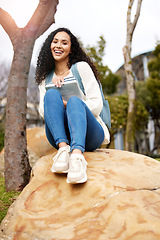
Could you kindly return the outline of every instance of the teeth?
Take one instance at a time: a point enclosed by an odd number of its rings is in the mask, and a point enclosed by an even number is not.
[[[59,51],[55,51],[55,53],[61,54],[63,52]]]

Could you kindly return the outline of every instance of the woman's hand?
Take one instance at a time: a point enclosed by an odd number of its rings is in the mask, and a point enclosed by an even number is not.
[[[56,77],[52,79],[52,81],[55,86],[60,88],[64,83],[64,78],[62,77]]]
[[[67,103],[68,102],[63,99],[63,103],[65,108],[66,108]]]

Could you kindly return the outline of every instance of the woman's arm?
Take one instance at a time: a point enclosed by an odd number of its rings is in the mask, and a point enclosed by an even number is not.
[[[39,86],[40,99],[39,106],[39,111],[40,115],[44,118],[44,97],[46,92],[45,85],[45,79]]]
[[[79,73],[83,84],[86,96],[86,98],[84,101],[96,118],[97,117],[98,117],[102,109],[103,105],[102,97],[101,94],[98,82],[97,81],[91,68],[87,62],[78,62],[77,67]]]

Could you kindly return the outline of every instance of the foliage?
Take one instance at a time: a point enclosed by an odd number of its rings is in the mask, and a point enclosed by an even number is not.
[[[111,94],[115,93],[117,88],[117,84],[119,83],[120,79],[121,78],[117,75],[115,73],[114,75],[110,69],[108,75],[104,76],[101,81],[104,91],[105,94]]]
[[[135,83],[136,91],[136,95],[138,100],[141,101],[141,102],[147,109],[147,105],[149,100],[149,94],[146,86],[146,82],[138,81]]]
[[[147,80],[146,82],[137,82],[136,85],[136,91],[138,99],[141,101],[150,114],[153,120],[157,121],[157,123],[159,122],[160,116],[160,43],[155,49],[154,54],[154,58],[149,62],[148,66],[150,74],[150,76]],[[159,124],[156,125],[160,127]]]
[[[102,84],[104,93],[107,94],[112,94],[116,92],[116,87],[118,83],[120,80],[120,76],[113,74],[111,70],[107,67],[109,66],[103,64],[103,58],[105,54],[105,48],[106,42],[103,36],[100,36],[100,40],[98,41],[96,46],[87,46],[85,51],[92,59],[96,66],[100,76],[100,80]]]
[[[112,123],[111,130],[111,137],[120,130],[125,130],[126,128],[127,121],[128,105],[128,99],[127,95],[123,95],[119,96],[108,96],[107,98],[110,106],[111,116],[111,125]],[[138,131],[145,129],[148,122],[148,112],[144,106],[141,102],[137,100],[135,104],[136,108],[136,113],[135,117],[134,126],[135,130]]]
[[[20,193],[15,192],[11,191],[13,192],[6,192],[4,185],[4,178],[2,177],[0,177],[0,223],[6,215],[7,213],[7,211],[9,207],[14,201],[19,194]]]
[[[149,115],[148,111],[147,110],[143,104],[140,102],[142,101],[136,100],[135,106],[136,110],[136,114],[134,120],[134,126],[136,131],[138,131],[145,130],[148,123]]]
[[[126,127],[127,119],[128,103],[128,99],[126,95],[123,95],[119,96],[108,96],[107,98],[109,103],[111,114],[111,136],[112,136],[121,129],[125,129]]]
[[[150,76],[147,81],[146,83],[146,87],[148,92],[149,99],[148,97],[148,106],[151,115],[154,120],[158,121],[160,117],[160,44],[158,45],[157,45],[154,52],[153,51],[154,57],[154,59],[149,62],[148,66],[150,74]]]

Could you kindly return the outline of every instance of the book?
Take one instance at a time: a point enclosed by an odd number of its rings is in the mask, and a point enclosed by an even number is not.
[[[47,83],[45,87],[46,87],[46,90],[53,89],[57,89],[61,94],[63,99],[67,101],[70,97],[75,96],[80,97],[78,98],[83,99],[84,94],[83,93],[80,88],[77,81],[74,77],[66,77],[68,78],[64,78],[64,84],[60,87],[56,87],[53,82],[51,82]]]

